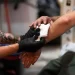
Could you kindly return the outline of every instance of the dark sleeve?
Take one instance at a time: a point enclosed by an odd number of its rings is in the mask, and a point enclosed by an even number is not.
[[[61,58],[59,58],[57,59],[51,60],[41,71],[38,75],[58,75],[58,74],[60,70],[60,66],[61,68],[60,63]]]

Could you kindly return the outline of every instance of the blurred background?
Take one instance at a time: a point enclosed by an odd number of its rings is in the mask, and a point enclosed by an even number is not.
[[[42,16],[48,16],[52,17],[53,16],[57,16],[62,15],[70,11],[75,10],[75,0],[0,0],[0,29],[5,32],[9,32],[15,34],[13,35],[18,35],[18,36],[26,33],[29,28],[29,25],[38,18]],[[8,60],[4,59],[6,60],[0,60],[0,75],[4,75],[4,73],[3,73],[6,68],[8,68],[8,66],[10,66],[10,68],[15,67],[13,68],[17,67],[16,74],[13,71],[13,75],[37,75],[46,64],[51,60],[59,57],[60,55],[61,48],[62,48],[64,44],[68,42],[68,39],[73,42],[75,41],[74,36],[75,36],[74,31],[75,33],[75,28],[71,28],[71,29],[61,36],[50,42],[44,47],[42,48],[42,52],[40,57],[36,63],[34,65],[27,69],[22,66],[24,65],[22,65],[20,60],[19,59],[17,60],[11,60],[13,61]],[[9,63],[10,65],[8,65]]]

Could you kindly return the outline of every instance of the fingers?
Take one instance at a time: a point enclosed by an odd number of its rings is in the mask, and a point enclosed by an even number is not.
[[[36,28],[38,23],[37,22],[36,20],[35,22],[34,22],[30,25],[31,26],[29,27],[34,26],[34,28]]]
[[[35,33],[34,40],[38,39],[38,37],[40,34],[40,28],[37,28],[35,31]]]
[[[34,63],[38,60],[39,56],[40,58],[41,50],[37,50],[39,51],[35,52],[34,58],[34,62],[33,60],[32,65],[34,65]]]
[[[19,55],[19,59],[23,58],[23,56],[27,53],[23,52]]]
[[[29,68],[31,65],[35,65],[34,64],[38,59],[41,53],[41,50],[37,50],[39,51],[33,53],[27,52],[25,52],[20,55],[20,60],[21,58],[22,64],[23,64],[25,68]]]
[[[21,54],[20,57],[21,60],[23,65],[24,65],[25,68],[29,68],[32,64],[32,62],[35,60],[33,59],[34,53],[25,52]]]
[[[23,65],[24,65],[25,68],[29,68],[32,63],[31,62],[31,57],[30,53],[26,52],[22,55],[22,56],[21,60]]]
[[[45,24],[50,23],[51,19],[51,18],[47,16],[43,16],[41,17],[31,24],[30,27],[33,26],[34,26],[35,29],[36,27],[41,25],[43,22]]]
[[[32,63],[31,64],[31,60],[28,56],[28,58],[25,58],[24,62],[24,66],[25,68],[29,68]]]
[[[43,23],[46,24],[50,21],[47,20],[49,20],[47,16],[43,19]]]

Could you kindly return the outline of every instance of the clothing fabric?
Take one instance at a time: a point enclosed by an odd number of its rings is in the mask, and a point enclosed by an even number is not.
[[[63,56],[58,58],[58,59],[51,60],[42,70],[38,75],[75,75],[75,52],[71,52],[68,54],[67,55],[68,51],[67,53],[63,55]],[[71,57],[71,58],[70,59],[70,57]],[[66,59],[67,59],[67,60],[66,61]],[[68,64],[67,65],[67,63],[68,63]]]
[[[21,75],[22,74],[21,71],[22,67],[21,69],[21,63],[19,59],[13,60],[1,59],[0,60],[0,75]]]
[[[58,0],[37,0],[38,10],[38,17],[43,16],[51,16],[49,17],[53,16],[60,15],[60,7],[58,3]]]

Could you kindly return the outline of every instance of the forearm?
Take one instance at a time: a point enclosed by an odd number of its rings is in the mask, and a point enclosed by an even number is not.
[[[19,47],[19,44],[17,43],[15,44],[14,44],[7,46],[1,46],[0,49],[0,58],[4,57],[5,56],[10,55],[17,52]]]
[[[48,37],[46,39],[47,43],[48,42],[54,39],[62,34],[75,25],[75,12],[71,12],[71,13],[66,14],[62,16],[53,23],[52,24],[49,29]]]

